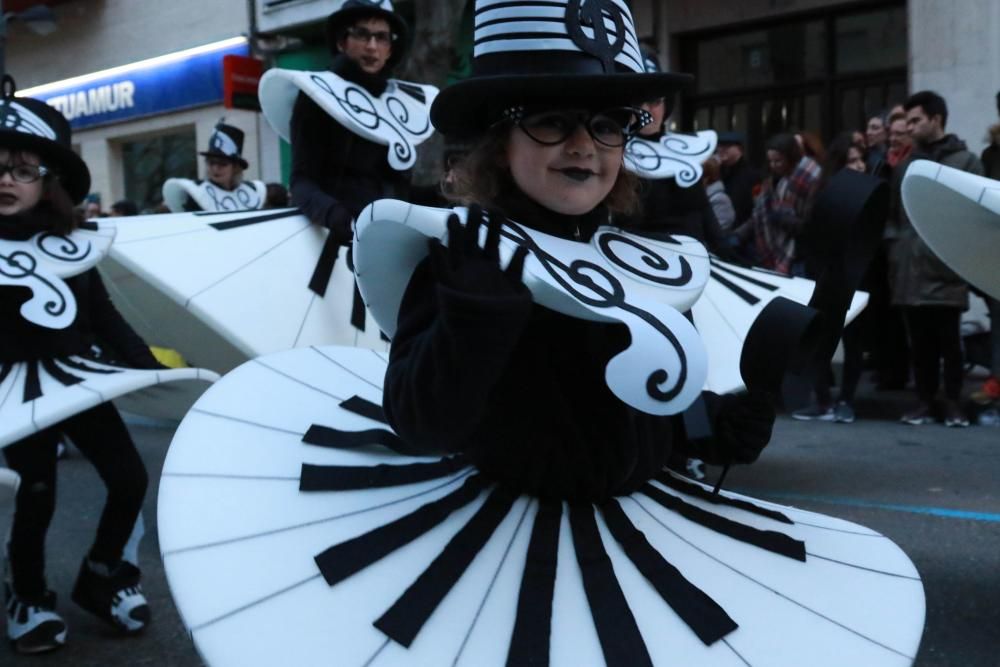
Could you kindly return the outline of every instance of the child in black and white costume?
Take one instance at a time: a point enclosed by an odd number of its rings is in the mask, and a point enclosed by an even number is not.
[[[170,178],[164,184],[162,190],[164,202],[171,212],[198,211],[218,212],[225,211],[255,210],[264,208],[267,198],[267,186],[260,180],[243,180],[243,173],[250,166],[242,154],[245,135],[239,128],[225,123],[223,118],[216,125],[210,138],[208,149],[200,153],[205,159],[207,180],[195,181],[184,178]]]
[[[16,651],[27,653],[49,651],[64,644],[68,628],[55,609],[56,595],[46,586],[44,545],[56,498],[56,453],[60,433],[66,433],[95,467],[109,490],[94,542],[84,560],[72,594],[73,601],[128,634],[141,631],[151,616],[141,589],[139,568],[121,558],[137,523],[147,487],[147,473],[119,414],[110,403],[104,403],[24,438],[2,450],[9,466],[22,478],[7,546],[5,580],[7,635]],[[23,242],[41,232],[67,236],[74,230],[73,205],[83,199],[89,189],[90,175],[85,163],[71,150],[71,130],[65,118],[42,101],[12,97],[13,84],[8,78],[0,105],[0,239]],[[50,360],[78,354],[107,362],[113,359],[137,368],[161,368],[146,346],[115,310],[97,271],[93,268],[64,279],[78,307],[75,319],[65,328],[47,328],[23,318],[19,310],[30,294],[22,285],[0,285],[0,315],[5,323],[0,332],[0,366],[5,372],[21,362],[54,366]]]

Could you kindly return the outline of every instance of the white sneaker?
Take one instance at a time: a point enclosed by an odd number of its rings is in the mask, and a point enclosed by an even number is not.
[[[59,648],[65,644],[67,632],[66,622],[55,612],[56,595],[51,591],[47,591],[41,598],[29,600],[16,597],[9,584],[5,584],[7,628],[7,636],[15,651],[24,654],[31,654],[47,652]]]

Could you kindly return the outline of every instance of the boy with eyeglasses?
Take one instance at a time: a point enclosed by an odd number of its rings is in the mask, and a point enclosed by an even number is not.
[[[351,263],[347,253],[353,238],[353,221],[370,202],[384,198],[408,200],[411,196],[411,173],[419,145],[434,133],[429,118],[430,105],[438,91],[433,86],[389,78],[407,50],[407,26],[388,0],[348,0],[327,18],[326,31],[332,58],[329,70],[308,72],[273,69],[264,74],[259,91],[263,113],[276,132],[291,143],[290,201],[312,222],[329,230],[309,287],[319,297],[326,298],[334,318],[347,317],[354,335],[348,344],[381,346],[385,344],[375,324],[368,322],[364,306],[353,283],[353,276],[335,268]]]
[[[327,228],[339,244],[348,245],[352,238],[352,220],[372,201],[384,197],[405,199],[409,192],[411,170],[394,169],[386,157],[390,148],[359,135],[358,128],[338,120],[322,109],[305,90],[297,95],[291,119],[292,169],[290,183],[292,201],[314,222]],[[388,2],[376,3],[349,0],[327,19],[327,41],[333,57],[329,70],[373,97],[381,97],[386,91],[390,72],[398,65],[406,49],[407,27]],[[374,125],[381,121],[376,117],[371,119]]]

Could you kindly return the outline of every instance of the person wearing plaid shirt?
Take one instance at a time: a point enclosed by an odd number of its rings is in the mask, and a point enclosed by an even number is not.
[[[767,150],[769,173],[755,202],[751,219],[736,232],[744,239],[752,239],[758,265],[785,274],[791,274],[796,257],[796,239],[807,217],[821,172],[819,163],[804,155],[792,134],[778,134],[768,142]]]

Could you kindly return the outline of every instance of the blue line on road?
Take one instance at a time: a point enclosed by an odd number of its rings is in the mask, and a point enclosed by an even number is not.
[[[790,492],[764,492],[752,490],[733,490],[738,493],[777,500],[793,501],[797,500],[866,508],[930,515],[939,517],[990,522],[1000,522],[1000,514],[994,513],[967,511],[935,507],[919,506],[876,502],[857,499],[814,495]]]

